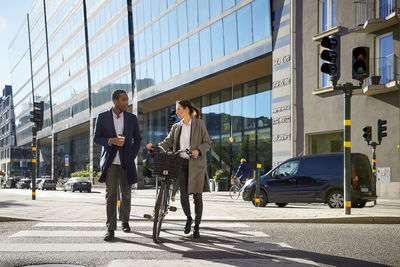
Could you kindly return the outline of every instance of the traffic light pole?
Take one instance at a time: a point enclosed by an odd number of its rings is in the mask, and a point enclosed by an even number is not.
[[[346,83],[342,86],[336,86],[334,83],[334,90],[342,90],[344,94],[344,155],[344,200],[345,214],[350,216],[351,212],[351,177],[352,173],[351,166],[351,101],[352,93],[354,89],[360,89],[362,86],[355,86],[351,83]]]
[[[37,161],[38,154],[37,147],[37,131],[36,127],[33,127],[32,130],[32,200],[35,200],[36,198],[36,178],[38,174]]]

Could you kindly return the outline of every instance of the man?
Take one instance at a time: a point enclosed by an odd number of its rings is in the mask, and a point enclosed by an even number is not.
[[[128,102],[128,94],[123,90],[115,90],[112,94],[112,100],[115,106],[107,111],[100,113],[97,118],[94,135],[94,142],[102,147],[102,152],[100,161],[101,175],[99,182],[106,182],[106,204],[107,222],[106,220],[107,231],[104,237],[105,242],[113,239],[115,235],[114,232],[117,227],[117,217],[116,213],[117,199],[117,189],[118,184],[122,195],[121,199],[120,214],[119,218],[122,222],[122,230],[125,232],[130,232],[129,220],[131,205],[131,188],[132,184],[137,183],[137,172],[134,160],[138,153],[140,147],[141,139],[137,118],[134,114],[127,112]]]
[[[242,158],[241,161],[240,165],[235,175],[237,177],[238,177],[241,183],[244,183],[247,179],[248,178],[252,177],[252,176],[251,172],[250,167],[245,158]],[[240,175],[242,176],[239,176]]]

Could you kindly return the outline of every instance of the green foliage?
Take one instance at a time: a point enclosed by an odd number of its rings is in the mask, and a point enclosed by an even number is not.
[[[70,174],[72,175],[69,176],[74,177],[86,177],[86,178],[90,177],[90,165],[88,164],[87,163],[86,170],[77,171]],[[100,178],[101,174],[101,172],[99,171],[93,171],[93,178],[97,180]]]
[[[215,172],[214,180],[218,183],[218,182],[227,181],[229,177],[229,172],[227,170],[223,169],[220,169]]]

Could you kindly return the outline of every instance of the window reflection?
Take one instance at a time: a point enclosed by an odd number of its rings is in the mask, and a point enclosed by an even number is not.
[[[215,23],[211,25],[211,32],[212,52],[212,59],[214,60],[218,58],[223,56],[224,54],[223,39],[221,38],[223,35],[222,21],[220,20]]]
[[[200,51],[201,61],[201,65],[203,65],[211,61],[211,45],[210,32],[210,28],[208,27],[200,31]]]
[[[248,5],[244,7],[237,11],[238,31],[238,37],[239,49],[251,44],[252,42],[252,31],[248,29],[252,29],[251,14],[251,5]]]
[[[221,0],[210,0],[210,17],[211,19],[219,15],[221,12],[222,11]]]
[[[192,69],[197,67],[200,66],[199,41],[198,32],[190,37],[189,38],[190,59],[190,68]]]
[[[270,169],[272,164],[271,121],[272,106],[271,97],[271,75],[254,81],[221,90],[192,100],[193,104],[201,110],[202,114],[202,118],[205,123],[211,139],[212,139],[212,145],[208,156],[208,171],[210,176],[214,175],[216,170],[221,169],[227,170],[230,174],[234,174],[240,162],[240,158],[246,158],[250,164],[251,168],[254,170],[257,163],[262,163],[262,172],[264,173]],[[166,136],[165,113],[165,108],[159,110],[144,114],[144,139],[147,143],[151,142],[153,143],[161,141]],[[233,122],[233,132],[236,142],[232,144],[228,143],[231,135],[231,126]],[[233,101],[231,94],[233,90]]]
[[[228,16],[223,19],[224,37],[225,54],[228,54],[236,50],[237,50],[237,38],[236,17],[236,13],[232,13],[232,14]]]

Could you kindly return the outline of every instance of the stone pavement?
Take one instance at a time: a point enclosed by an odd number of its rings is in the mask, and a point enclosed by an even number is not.
[[[290,203],[283,209],[270,202],[265,208],[255,208],[251,202],[246,202],[241,199],[235,200],[231,199],[228,192],[203,193],[204,204],[203,221],[246,222],[276,222],[301,223],[400,223],[400,200],[392,200],[378,199],[376,206],[370,201],[367,206],[361,209],[351,208],[351,215],[345,215],[343,209],[331,209],[326,205],[317,203],[313,204]],[[31,200],[31,190],[0,189],[0,221],[25,220],[60,221],[105,221],[105,196],[104,187],[95,187],[90,194],[75,192],[37,191],[36,200]],[[145,220],[143,214],[152,214],[155,201],[155,189],[142,189],[133,191],[131,220]],[[182,221],[186,220],[179,202],[179,195],[177,195],[177,201],[170,204],[176,206],[178,210],[167,215],[166,220]]]

